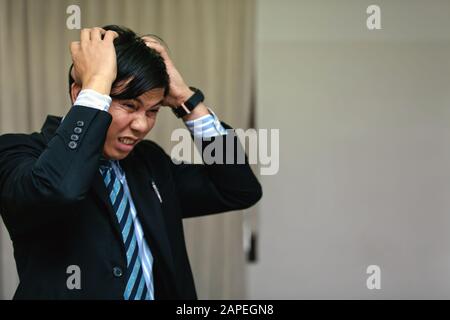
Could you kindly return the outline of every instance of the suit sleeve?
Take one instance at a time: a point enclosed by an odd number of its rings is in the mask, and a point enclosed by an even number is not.
[[[101,155],[107,131],[112,119],[109,113],[82,106],[73,106],[42,153],[42,147],[27,135],[4,135],[0,137],[0,199],[2,207],[6,205],[15,211],[43,205],[53,205],[68,204],[81,199],[86,195],[90,187],[92,179],[98,167],[98,162]]]
[[[182,206],[183,214],[183,218],[200,216],[235,210],[245,209],[255,204],[262,196],[262,189],[260,184],[251,169],[246,154],[244,163],[239,163],[238,158],[239,152],[245,154],[239,141],[235,135],[221,135],[202,142],[201,147],[203,151],[214,142],[218,147],[216,151],[222,146],[222,154],[215,159],[219,159],[218,163],[208,164],[174,164],[171,160],[171,165],[176,189]],[[234,151],[231,157],[232,161],[226,161],[227,156],[229,160],[231,155],[227,154],[226,145],[226,139],[233,139],[233,143]],[[225,128],[230,129],[226,124],[222,123]]]

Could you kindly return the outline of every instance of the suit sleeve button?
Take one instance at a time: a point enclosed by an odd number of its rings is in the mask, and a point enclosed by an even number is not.
[[[79,134],[83,131],[82,130],[80,127],[75,127],[74,129],[74,133]]]
[[[114,267],[113,270],[113,275],[118,278],[121,277],[122,277],[123,273],[122,269],[119,267]]]
[[[74,141],[78,141],[79,140],[79,136],[75,134],[72,134],[71,136],[71,140]]]
[[[76,149],[77,145],[77,143],[73,141],[70,141],[68,145],[70,149]]]
[[[76,125],[79,127],[83,127],[84,125],[84,121],[77,121]]]

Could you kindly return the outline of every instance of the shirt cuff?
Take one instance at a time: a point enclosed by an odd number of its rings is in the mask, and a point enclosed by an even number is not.
[[[226,135],[227,133],[226,129],[224,128],[215,114],[211,109],[208,109],[210,114],[206,115],[194,120],[185,121],[185,124],[193,136],[197,138],[208,138],[217,136],[222,135]]]
[[[111,104],[112,100],[110,96],[101,94],[91,89],[85,89],[81,90],[74,104],[74,105],[78,105],[92,108],[108,112],[109,108]]]

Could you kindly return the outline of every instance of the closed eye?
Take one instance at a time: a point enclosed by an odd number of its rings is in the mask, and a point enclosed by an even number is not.
[[[122,103],[121,106],[127,109],[134,110],[136,109],[136,106],[132,104],[128,103]]]
[[[155,115],[159,112],[160,108],[154,108],[156,109],[151,109],[147,111],[148,114]]]

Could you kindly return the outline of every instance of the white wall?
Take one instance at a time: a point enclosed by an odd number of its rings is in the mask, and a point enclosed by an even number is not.
[[[368,31],[366,27],[366,9],[373,1],[258,0],[257,79],[258,127],[280,129],[280,170],[277,175],[262,177],[264,196],[260,204],[259,241],[259,262],[248,269],[248,291],[250,299],[360,298],[450,298],[450,2],[412,0],[376,1],[382,11],[382,30]],[[381,290],[367,290],[366,285],[366,267],[372,264],[381,266]]]

